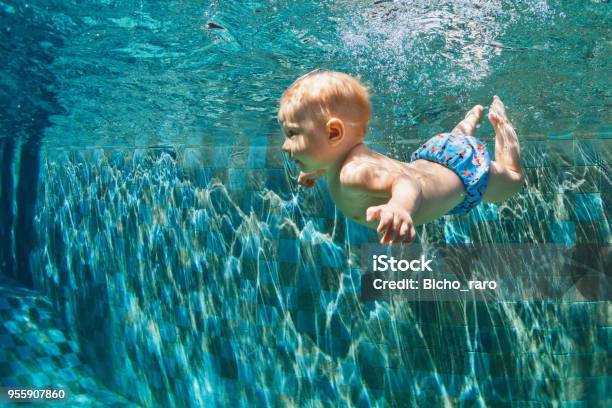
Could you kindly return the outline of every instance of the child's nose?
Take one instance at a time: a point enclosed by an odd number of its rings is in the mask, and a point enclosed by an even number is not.
[[[289,153],[291,152],[289,141],[290,140],[285,140],[281,148],[284,152]]]

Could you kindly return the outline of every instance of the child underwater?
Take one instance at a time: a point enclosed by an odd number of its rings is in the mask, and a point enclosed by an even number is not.
[[[409,163],[398,161],[371,150],[364,143],[371,111],[368,91],[356,78],[341,72],[316,70],[295,81],[281,96],[278,120],[286,135],[282,148],[300,168],[299,184],[311,188],[317,178],[326,175],[330,194],[335,204],[346,216],[383,234],[380,243],[409,243],[417,237],[414,226],[426,223],[446,214],[465,215],[481,201],[488,203],[505,201],[520,190],[525,178],[520,156],[520,147],[517,136],[506,114],[504,105],[498,96],[494,96],[490,106],[488,117],[495,130],[495,161],[491,159],[485,143],[474,137],[477,125],[482,119],[484,108],[480,105],[474,106],[451,132],[436,135],[420,146],[412,155]]]

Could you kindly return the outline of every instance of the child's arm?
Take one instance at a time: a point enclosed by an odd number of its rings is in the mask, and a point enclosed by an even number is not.
[[[343,168],[340,175],[340,180],[343,186],[356,190],[383,197],[390,197],[389,201],[385,204],[368,208],[366,214],[366,221],[370,222],[376,219],[380,219],[377,231],[384,234],[381,243],[389,243],[410,242],[414,240],[416,234],[413,224],[412,216],[418,210],[422,200],[422,190],[417,180],[397,170],[390,170],[368,163],[350,164]]]

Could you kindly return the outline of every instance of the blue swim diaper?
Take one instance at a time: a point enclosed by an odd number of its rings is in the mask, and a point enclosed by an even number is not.
[[[482,200],[487,184],[491,159],[485,143],[475,137],[461,134],[443,133],[433,137],[416,150],[411,157],[411,161],[422,159],[438,163],[454,171],[460,178],[464,184],[467,196],[464,201],[447,213],[450,214],[465,215]]]

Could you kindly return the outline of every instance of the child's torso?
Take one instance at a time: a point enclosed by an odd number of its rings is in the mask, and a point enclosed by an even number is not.
[[[417,211],[412,216],[415,225],[426,223],[443,215],[462,202],[465,196],[465,189],[462,182],[455,172],[439,164],[425,160],[419,160],[409,163],[403,163],[370,150],[367,146],[363,146],[350,153],[343,165],[347,165],[351,161],[367,160],[370,164],[382,166],[397,176],[407,176],[419,183],[422,190],[422,201]],[[339,176],[336,174],[328,177],[328,187],[332,198],[337,207],[348,217],[361,224],[374,228],[378,227],[379,219],[369,223],[366,220],[366,212],[367,208],[387,203],[392,196],[383,197],[363,192],[356,192],[343,187],[339,181]]]

